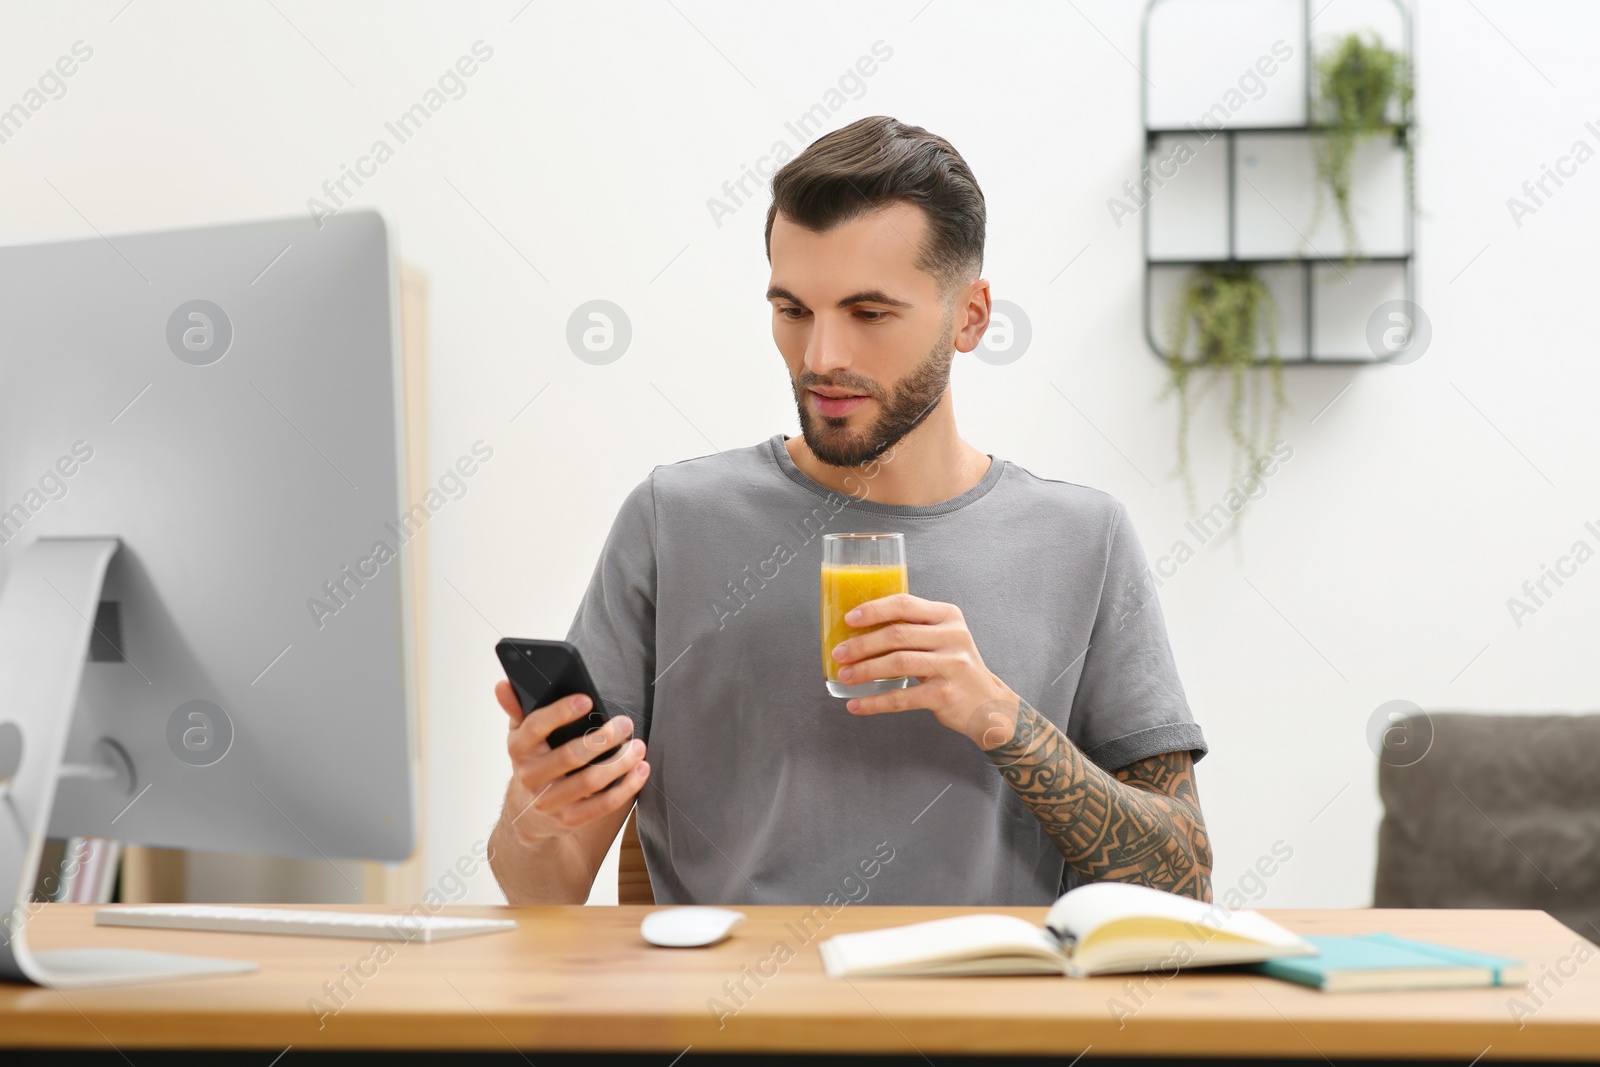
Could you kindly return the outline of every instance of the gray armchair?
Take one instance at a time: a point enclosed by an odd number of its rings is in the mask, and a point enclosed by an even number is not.
[[[1527,908],[1545,910],[1588,940],[1600,942],[1600,715],[1506,715],[1430,713],[1431,741],[1421,759],[1380,760],[1379,788],[1385,811],[1380,828],[1374,904],[1378,907]],[[1413,742],[1427,727],[1420,723],[1412,727]]]

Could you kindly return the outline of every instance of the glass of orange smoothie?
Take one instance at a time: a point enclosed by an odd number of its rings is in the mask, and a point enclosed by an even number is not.
[[[832,649],[845,639],[879,627],[854,628],[845,623],[844,616],[861,603],[897,593],[909,592],[904,537],[901,533],[844,533],[824,535],[821,568],[821,647],[826,684],[831,696],[846,698],[868,696],[908,686],[912,678],[874,679],[851,686],[838,681],[839,664],[832,659]]]

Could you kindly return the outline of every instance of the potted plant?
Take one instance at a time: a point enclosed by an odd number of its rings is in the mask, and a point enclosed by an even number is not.
[[[1220,264],[1198,268],[1186,280],[1169,311],[1168,388],[1161,394],[1176,393],[1179,411],[1178,461],[1191,514],[1197,511],[1187,439],[1194,403],[1204,395],[1190,395],[1192,376],[1209,371],[1208,388],[1227,374],[1231,388],[1225,419],[1234,444],[1234,464],[1241,477],[1250,464],[1263,457],[1276,436],[1280,412],[1286,405],[1282,384],[1282,365],[1275,345],[1279,314],[1271,292],[1252,267],[1234,264]],[[1258,345],[1264,334],[1273,392],[1272,408],[1265,438],[1260,437],[1262,380],[1257,362]],[[1250,426],[1245,429],[1246,377],[1252,378]]]
[[[1319,119],[1324,131],[1315,140],[1316,169],[1319,178],[1316,217],[1321,218],[1323,184],[1331,192],[1338,211],[1346,249],[1346,262],[1358,255],[1359,239],[1353,220],[1350,202],[1350,171],[1355,148],[1363,140],[1382,133],[1392,133],[1402,139],[1406,155],[1407,193],[1414,203],[1414,161],[1412,139],[1407,133],[1413,89],[1409,62],[1405,56],[1384,46],[1375,33],[1369,32],[1364,36],[1354,33],[1347,34],[1317,60]],[[1390,121],[1391,102],[1397,106],[1398,122]]]

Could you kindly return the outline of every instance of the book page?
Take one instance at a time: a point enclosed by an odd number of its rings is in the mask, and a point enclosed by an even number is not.
[[[826,954],[843,974],[922,965],[935,962],[1008,955],[1037,959],[1065,960],[1051,935],[1023,919],[1011,916],[982,914],[951,917],[884,929],[836,935],[825,942]]]
[[[1140,885],[1108,882],[1079,886],[1060,898],[1047,914],[1045,926],[1083,942],[1097,929],[1112,921],[1133,917],[1145,917],[1166,920],[1176,924],[1189,924],[1269,945],[1296,944],[1300,939],[1280,926],[1251,911],[1230,912],[1222,905],[1205,903]]]

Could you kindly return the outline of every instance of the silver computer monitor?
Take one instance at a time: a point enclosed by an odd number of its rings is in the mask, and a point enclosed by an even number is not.
[[[316,222],[304,218],[0,245],[0,684],[29,695],[24,707],[0,698],[0,825],[0,893],[29,879],[39,843],[30,835],[43,803],[50,838],[95,835],[143,845],[314,858],[400,860],[413,852],[415,828],[407,541],[417,527],[405,501],[396,256],[382,215],[352,211]],[[45,705],[70,700],[70,728],[60,743],[37,717]],[[47,661],[77,640],[75,691]],[[60,779],[53,800],[33,798],[45,776]],[[101,583],[94,548],[110,546]]]

